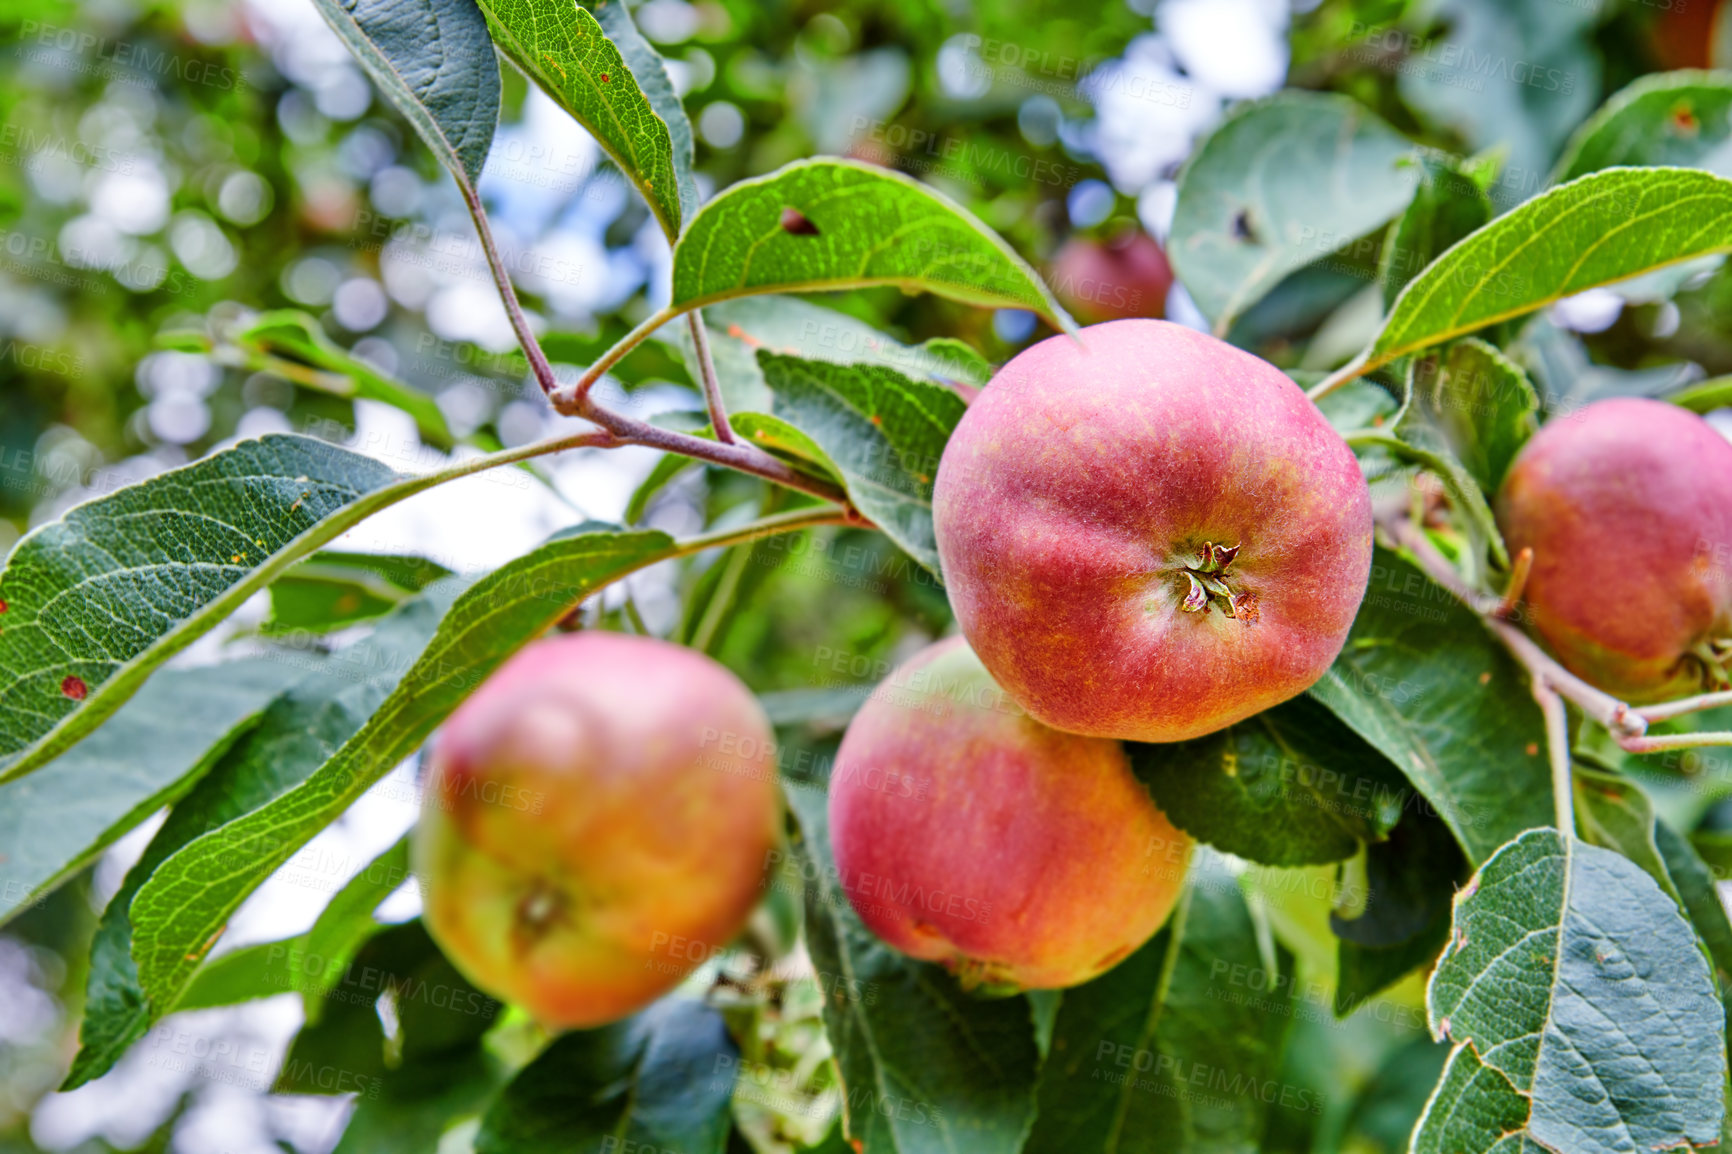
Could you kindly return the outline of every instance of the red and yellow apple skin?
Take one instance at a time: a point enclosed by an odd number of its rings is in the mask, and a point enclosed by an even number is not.
[[[551,1028],[590,1027],[628,1016],[672,987],[737,934],[761,895],[783,823],[772,732],[758,701],[730,672],[701,654],[656,639],[583,631],[536,643],[512,658],[453,714],[434,744],[412,851],[423,889],[425,924],[455,966],[480,989],[523,1007]]]
[[[1602,400],[1545,424],[1523,448],[1503,482],[1496,503],[1497,519],[1511,553],[1531,547],[1534,565],[1524,592],[1524,614],[1536,634],[1570,671],[1608,692],[1637,703],[1702,692],[1720,680],[1725,654],[1713,644],[1732,635],[1732,446],[1701,417],[1663,402],[1633,397]]]
[[[1062,305],[1084,324],[1091,324],[1118,319],[1163,317],[1167,297],[1174,280],[1172,269],[1158,242],[1138,229],[1106,241],[1076,236],[1063,245],[1054,260],[1049,280]]]
[[[1120,742],[1061,733],[1029,717],[995,684],[961,637],[937,642],[894,672],[853,718],[838,752],[829,788],[829,833],[841,887],[867,927],[890,946],[915,958],[945,964],[968,986],[1001,991],[1072,986],[1104,972],[1144,943],[1165,922],[1181,891],[1192,842],[1168,821],[1133,775]]]
[[[1352,452],[1298,387],[1271,365],[1208,335],[1155,319],[1100,324],[1041,342],[1010,360],[973,402],[947,444],[937,473],[934,506],[937,545],[949,597],[965,635],[992,676],[1033,716],[1055,728],[1086,735],[1149,742],[1177,741],[1207,734],[1297,695],[1315,682],[1339,653],[1367,586],[1372,549],[1369,489]]]

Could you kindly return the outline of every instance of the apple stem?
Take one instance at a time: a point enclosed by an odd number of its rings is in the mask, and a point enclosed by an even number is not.
[[[1522,631],[1500,617],[1496,607],[1487,607],[1490,598],[1471,589],[1413,520],[1402,514],[1379,520],[1386,532],[1412,556],[1429,577],[1476,613],[1527,671],[1543,711],[1548,707],[1540,691],[1574,704],[1587,716],[1604,726],[1624,751],[1639,754],[1711,746],[1732,746],[1732,731],[1711,731],[1662,735],[1647,735],[1648,724],[1732,703],[1732,691],[1705,694],[1637,708],[1585,682],[1559,664]],[[1562,740],[1567,763],[1567,735],[1551,726],[1548,715],[1548,741]]]
[[[1501,620],[1506,620],[1515,614],[1518,608],[1533,566],[1534,554],[1532,547],[1523,547],[1514,559],[1511,576],[1502,599],[1491,614]]]
[[[1637,711],[1646,721],[1653,722],[1727,705],[1732,705],[1732,691],[1719,691],[1648,706],[1640,707]]]
[[[1531,682],[1532,695],[1540,707],[1546,728],[1548,756],[1550,762],[1556,827],[1566,838],[1574,836],[1576,830],[1573,809],[1573,780],[1566,712],[1562,697],[1542,678],[1535,677]]]
[[[702,387],[713,430],[718,441],[725,444],[735,444],[736,436],[730,424],[700,310],[692,310],[687,317],[702,381]]]

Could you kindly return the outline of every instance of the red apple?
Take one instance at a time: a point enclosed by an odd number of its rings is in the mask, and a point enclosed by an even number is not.
[[[1354,455],[1303,392],[1275,367],[1220,340],[1168,322],[1131,319],[1041,341],[1006,364],[969,408],[948,443],[937,472],[934,507],[937,544],[948,592],[962,630],[995,680],[1038,720],[1068,732],[1149,742],[1176,741],[1212,732],[1301,693],[1320,677],[1340,651],[1366,588],[1373,544],[1369,491]]]
[[[732,674],[705,656],[664,641],[599,632],[582,632],[536,643],[510,660],[454,713],[434,744],[413,851],[424,891],[425,923],[454,965],[481,989],[525,1008],[549,1028],[588,1027],[620,1019],[654,1000],[735,936],[758,901],[782,824],[772,732],[757,700]]]
[[[1133,229],[1107,242],[1077,236],[1067,241],[1056,256],[1049,280],[1059,300],[1079,321],[1089,324],[1119,319],[1162,317],[1174,276],[1161,246],[1150,236]]]
[[[838,752],[829,788],[830,835],[840,884],[867,927],[891,946],[913,957],[945,964],[968,986],[1000,990],[1073,986],[1105,971],[1145,942],[1165,920],[1181,892],[1192,841],[1171,825],[1132,774],[1121,743],[1055,731],[1028,716],[996,685],[961,637],[931,645],[891,675],[853,718]]]
[[[1732,637],[1732,446],[1701,417],[1669,404],[1637,397],[1600,401],[1544,425],[1519,453],[1496,500],[1498,521],[1510,550],[1533,549],[1533,566],[1525,591],[1527,617],[1536,633],[1568,669],[1611,693],[1639,703],[1693,693],[1725,682],[1723,642]]]

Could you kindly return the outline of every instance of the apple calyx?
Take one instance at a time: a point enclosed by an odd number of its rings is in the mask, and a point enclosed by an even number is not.
[[[1188,589],[1179,607],[1186,612],[1207,614],[1212,607],[1218,608],[1225,616],[1249,625],[1258,620],[1259,614],[1256,596],[1247,590],[1235,588],[1229,579],[1229,568],[1241,549],[1239,545],[1228,546],[1206,541],[1198,553],[1198,562],[1184,564],[1180,570],[1188,582]]]
[[[1732,637],[1703,638],[1692,646],[1689,653],[1701,667],[1703,686],[1709,690],[1721,690],[1732,688],[1732,672],[1728,668],[1728,661],[1732,659]]]
[[[958,981],[964,991],[974,997],[984,999],[995,999],[1015,996],[1025,992],[1023,988],[1005,974],[1003,966],[999,962],[963,957],[959,957],[946,963],[946,967]]]
[[[518,902],[514,924],[516,937],[526,942],[532,942],[541,938],[557,923],[563,919],[567,902],[566,896],[557,887],[541,879]]]

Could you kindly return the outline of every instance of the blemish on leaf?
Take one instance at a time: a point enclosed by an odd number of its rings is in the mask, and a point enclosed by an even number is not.
[[[1689,136],[1695,136],[1699,129],[1701,123],[1687,102],[1681,102],[1672,109],[1670,116],[1673,127],[1681,134]]]
[[[820,236],[820,230],[800,211],[790,206],[783,208],[779,218],[780,227],[790,235],[805,236]]]
[[[1537,743],[1529,742],[1524,750],[1528,756],[1537,756],[1539,752],[1539,747]]]
[[[883,423],[881,417],[877,415],[872,415],[869,419],[874,426],[881,427]]]
[[[608,83],[610,79],[609,73],[600,73],[600,81],[603,83]]]
[[[86,683],[80,678],[74,675],[69,675],[62,680],[60,687],[62,694],[66,697],[75,701],[81,701],[86,698],[88,691]]]
[[[9,606],[8,602],[0,598],[0,613],[4,613],[8,610]]]
[[[1257,239],[1248,208],[1241,208],[1233,217],[1231,228],[1232,234],[1235,239],[1247,242],[1254,243]]]
[[[1488,671],[1481,673],[1478,678],[1478,683],[1483,686],[1489,684],[1492,674]]]

